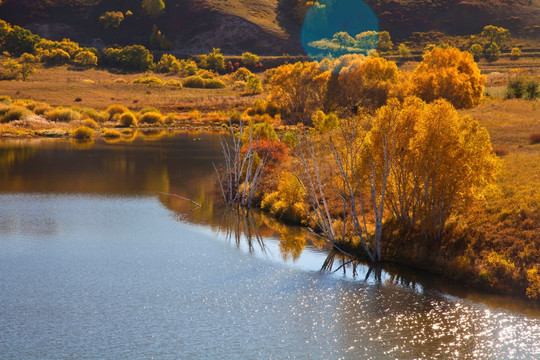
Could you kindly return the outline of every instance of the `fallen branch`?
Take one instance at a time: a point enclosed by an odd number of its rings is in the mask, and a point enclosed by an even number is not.
[[[176,197],[190,202],[194,204],[199,207],[201,207],[201,205],[194,201],[188,198],[183,197],[175,194],[171,194],[162,192],[159,192],[159,194],[170,196]]]

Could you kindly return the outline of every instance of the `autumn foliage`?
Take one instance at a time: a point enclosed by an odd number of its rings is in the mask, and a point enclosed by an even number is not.
[[[342,111],[350,111],[359,107],[374,110],[384,105],[391,95],[393,87],[397,84],[399,77],[399,71],[395,63],[380,57],[369,57],[343,67],[337,76],[337,83],[329,85],[336,91],[329,92],[328,97],[331,109],[339,109]]]
[[[328,79],[331,74],[320,69],[316,62],[298,62],[294,64],[283,65],[275,69],[274,74],[270,80],[269,100],[278,105],[289,120],[289,123],[310,123],[311,115],[316,110],[321,108],[325,97]]]
[[[468,52],[462,52],[455,48],[443,48],[437,47],[425,54],[423,60],[414,71],[413,76],[413,94],[417,96],[425,101],[430,102],[442,97],[447,100],[457,108],[470,108],[477,105],[482,97],[484,89],[485,76],[481,74],[477,65],[474,61],[473,55]]]

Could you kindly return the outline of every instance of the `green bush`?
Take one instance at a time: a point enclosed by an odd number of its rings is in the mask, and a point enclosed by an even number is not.
[[[378,39],[377,50],[384,52],[390,51],[393,49],[394,45],[392,41],[391,42],[391,37],[388,31],[380,31]]]
[[[104,53],[103,57],[104,63],[110,66],[117,67],[128,70],[144,72],[154,67],[153,56],[143,45],[132,45],[121,48],[107,48]]]
[[[71,136],[77,139],[88,139],[93,137],[94,133],[94,129],[84,126],[82,126],[77,128],[72,131]]]
[[[491,45],[484,50],[484,54],[485,58],[489,61],[494,61],[498,59],[500,57],[501,53],[500,47],[496,43],[492,43]]]
[[[64,108],[60,107],[57,108],[51,111],[45,113],[44,116],[51,121],[60,122],[68,122],[81,119],[80,118],[80,113],[71,109]]]
[[[157,112],[150,112],[143,114],[138,119],[139,123],[144,124],[160,124],[164,122],[164,117],[161,113]]]
[[[156,77],[145,77],[143,78],[138,78],[132,81],[132,84],[136,84],[153,85],[162,85],[163,83],[164,82],[160,79]]]
[[[132,126],[137,125],[137,119],[133,113],[129,112],[124,112],[126,113],[121,114],[119,120],[119,125],[123,126],[128,127]]]
[[[3,71],[0,75],[0,79],[17,79],[20,74],[21,69],[22,67],[20,63],[14,59],[8,58],[7,60],[2,63],[2,66],[5,71]]]
[[[156,66],[156,71],[162,73],[172,73],[174,74],[179,73],[182,68],[182,66],[180,62],[175,56],[168,54],[164,54],[159,61]]]
[[[40,49],[37,54],[40,61],[44,63],[48,66],[60,66],[70,62],[71,58],[68,52],[61,49],[54,49],[50,50],[46,49]]]
[[[540,97],[540,85],[538,81],[531,79],[524,84],[524,89],[525,95],[528,100],[532,100]]]
[[[512,49],[510,55],[512,60],[516,60],[520,58],[522,54],[522,52],[520,48],[515,47],[513,48]]]
[[[30,31],[26,29],[22,28],[18,26],[14,26],[5,36],[3,40],[3,50],[7,51],[13,56],[17,57],[25,53],[34,53],[35,49],[35,45],[39,43],[41,39],[39,36],[34,34]]]
[[[3,114],[1,116],[0,121],[1,123],[5,123],[17,120],[23,120],[27,117],[32,115],[33,113],[29,110],[22,106],[13,105],[9,106],[6,106],[8,107],[2,109]]]
[[[483,49],[481,45],[479,44],[473,44],[469,49],[469,51],[473,56],[476,62],[477,61],[480,59],[480,58],[483,52]]]
[[[532,100],[540,97],[540,86],[539,82],[533,79],[529,80],[522,78],[518,78],[510,81],[506,88],[505,97],[506,99],[521,98]]]
[[[81,51],[75,56],[74,63],[79,66],[84,67],[86,67],[97,66],[98,60],[98,58],[93,52],[89,51]]]
[[[122,12],[118,11],[109,11],[111,12],[106,12],[99,17],[99,20],[105,29],[112,28],[117,28],[120,26],[124,19],[124,15]]]
[[[163,13],[165,9],[165,5],[163,1],[164,0],[143,0],[142,2],[142,6],[143,8],[147,13],[150,17],[157,17]]]
[[[225,69],[225,59],[219,48],[213,48],[212,52],[206,55],[202,56],[201,61],[200,59],[199,67],[206,69],[217,71],[218,73],[222,73]]]
[[[400,55],[402,59],[409,59],[412,55],[410,50],[405,44],[401,43],[398,47],[398,52]]]
[[[244,93],[249,95],[260,94],[263,90],[262,84],[260,78],[256,75],[250,75],[247,79]]]
[[[193,75],[195,76],[190,76],[183,79],[183,86],[189,88],[204,88],[205,86],[205,82],[203,78],[197,75]]]
[[[234,73],[233,78],[235,80],[239,80],[246,81],[249,76],[252,75],[251,71],[244,67],[241,67]]]
[[[260,61],[260,57],[255,54],[248,52],[246,52],[242,54],[242,63],[246,66],[251,67],[255,67]]]
[[[181,71],[180,71],[183,76],[191,76],[196,75],[199,70],[198,66],[197,65],[193,60],[189,59],[185,60],[181,60],[180,62],[181,66]]]
[[[103,64],[109,66],[114,67],[119,66],[120,62],[121,53],[121,49],[119,48],[112,47],[105,49],[102,56],[102,60]]]
[[[525,80],[522,78],[519,78],[511,80],[507,86],[505,96],[506,99],[518,98],[522,98],[523,96]]]
[[[226,85],[222,80],[218,79],[204,79],[204,88],[211,89],[216,89],[225,88],[226,86]]]

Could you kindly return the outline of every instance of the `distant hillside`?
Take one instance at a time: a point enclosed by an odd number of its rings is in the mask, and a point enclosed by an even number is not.
[[[263,55],[274,55],[303,53],[299,38],[302,22],[302,7],[298,7],[304,0],[163,0],[166,6],[164,14],[156,18],[149,17],[141,7],[141,0],[4,0],[0,6],[0,18],[12,23],[27,27],[44,37],[52,39],[67,37],[86,45],[103,46],[116,43],[121,44],[139,43],[148,45],[154,23],[174,45],[174,52],[187,54],[206,53],[213,47],[219,47],[227,54],[238,54],[244,51],[251,51]],[[491,24],[509,28],[514,35],[540,37],[540,0],[366,0],[378,18],[381,30],[388,30],[394,38],[409,36],[410,32],[435,30],[453,34],[469,34],[479,32],[484,25]],[[98,18],[107,11],[121,11],[125,14],[128,10],[132,12],[117,29],[104,29]]]

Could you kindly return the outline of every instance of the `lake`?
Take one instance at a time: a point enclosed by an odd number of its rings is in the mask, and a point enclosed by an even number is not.
[[[219,135],[210,133],[153,131],[114,141],[76,142],[64,139],[1,140],[0,145],[0,359],[411,359],[540,359],[540,311],[521,300],[466,291],[449,282],[403,269],[372,271],[364,266],[341,266],[344,260],[330,253],[325,243],[308,235],[303,229],[286,226],[256,212],[244,216],[221,208],[215,183],[213,163],[221,163]],[[333,260],[332,270],[320,271],[326,260]],[[166,193],[177,195],[196,201],[201,207]]]

